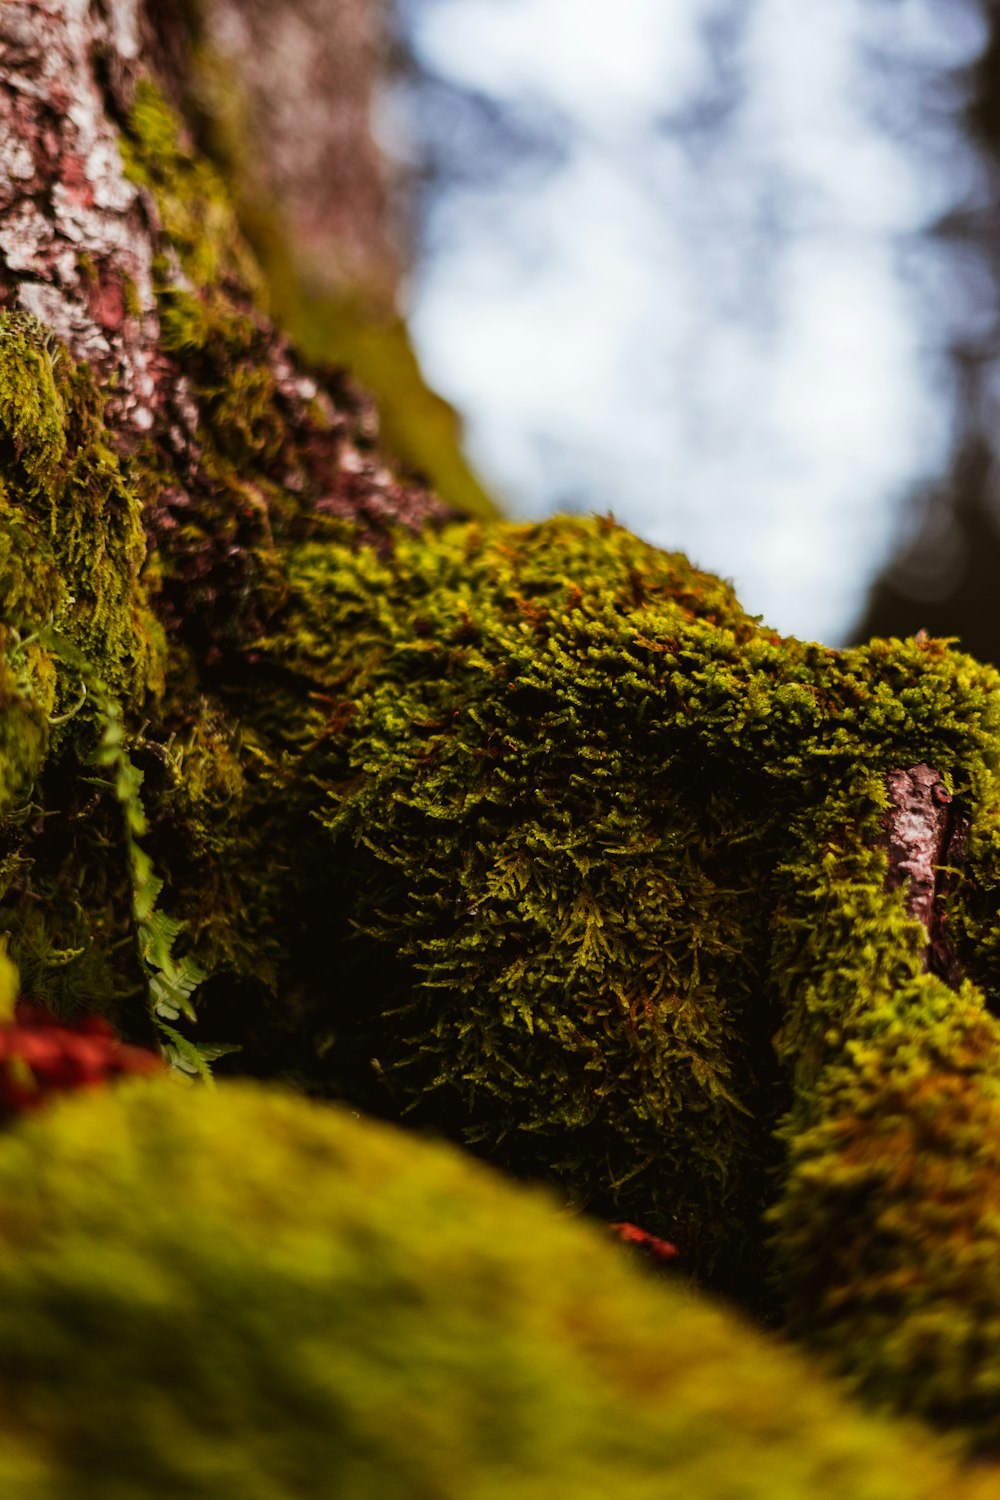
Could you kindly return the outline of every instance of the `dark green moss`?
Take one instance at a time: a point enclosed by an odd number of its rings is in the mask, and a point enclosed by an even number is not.
[[[690,621],[693,598],[744,637],[754,629],[727,589],[606,524],[568,523],[487,533],[457,530],[419,550],[402,545],[389,563],[313,547],[296,556],[289,576],[300,605],[275,651],[313,676],[315,691],[353,673],[337,697],[351,706],[347,723],[307,751],[306,767],[320,782],[336,774],[326,798],[340,863],[355,839],[363,852],[353,872],[352,923],[380,945],[357,958],[356,983],[370,963],[382,982],[377,1015],[324,1017],[335,1032],[360,1028],[357,1049],[378,1057],[395,1106],[447,1125],[522,1172],[557,1172],[575,1198],[625,1214],[642,1211],[659,1231],[683,1236],[702,1261],[753,1217],[766,1145],[757,1124],[771,1093],[773,1068],[747,1051],[744,1012],[754,1004],[753,968],[741,938],[758,923],[759,897],[741,864],[704,830],[706,805],[719,791],[699,772],[681,777],[659,763],[642,665],[619,654],[622,612],[652,617],[644,599],[662,594],[674,626]]]
[[[138,500],[126,480],[104,421],[104,401],[87,369],[75,367],[64,349],[30,318],[0,313],[0,626],[5,650],[0,666],[0,846],[2,857],[0,926],[8,936],[31,996],[60,1010],[113,1007],[135,986],[134,964],[121,960],[130,940],[127,872],[123,858],[114,856],[121,814],[85,784],[87,759],[99,736],[101,715],[92,687],[120,701],[132,716],[152,711],[162,686],[164,638],[151,610],[142,578],[145,548]]]
[[[161,1082],[68,1101],[10,1135],[0,1147],[0,1486],[19,1500],[229,1500],[234,1494],[282,1500],[338,1495],[374,1500],[504,1500],[512,1494],[555,1500],[614,1494],[628,1500],[680,1493],[697,1500],[934,1500],[987,1494],[917,1432],[868,1420],[846,1406],[805,1364],[683,1289],[640,1278],[601,1231],[568,1221],[540,1196],[515,1191],[460,1157],[330,1109],[244,1087],[193,1096]]]
[[[726,586],[604,521],[556,520],[538,526],[454,527],[439,538],[400,539],[389,559],[327,543],[299,547],[289,558],[290,602],[261,651],[257,677],[228,700],[253,738],[256,793],[269,799],[268,847],[290,849],[287,908],[267,907],[287,946],[275,959],[297,1045],[288,1048],[279,1009],[262,1051],[311,1087],[345,1092],[379,1110],[445,1128],[511,1170],[555,1178],[576,1202],[637,1221],[679,1243],[688,1265],[759,1303],[766,1297],[762,1209],[781,1195],[784,1144],[818,1124],[827,1069],[842,1067],[861,1027],[894,1006],[909,1006],[919,1026],[925,995],[951,992],[922,977],[926,934],[885,882],[886,773],[924,761],[934,766],[971,817],[980,929],[988,919],[1000,704],[997,675],[933,641],[878,643],[845,654],[778,638],[744,613]],[[971,899],[960,886],[949,901],[952,929],[973,946]],[[328,833],[308,833],[311,809]]]

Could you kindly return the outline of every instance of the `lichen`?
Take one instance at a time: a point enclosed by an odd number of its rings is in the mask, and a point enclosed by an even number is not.
[[[984,1477],[959,1469],[921,1433],[862,1417],[796,1357],[680,1287],[640,1276],[601,1230],[568,1221],[544,1196],[517,1190],[456,1154],[333,1109],[242,1085],[195,1096],[164,1084],[135,1083],[54,1106],[0,1141],[0,1488],[24,1500],[172,1500],[181,1494],[216,1500],[242,1494],[275,1500],[342,1494],[374,1500],[495,1500],[512,1495],[562,1500],[613,1493],[629,1500],[682,1492],[696,1500],[822,1500],[850,1494],[860,1500],[969,1500],[990,1490]]]

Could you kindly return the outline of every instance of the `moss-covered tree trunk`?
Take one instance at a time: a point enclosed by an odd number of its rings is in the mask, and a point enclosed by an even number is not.
[[[208,16],[123,0],[0,4],[0,921],[27,997],[62,1015],[103,1012],[131,1036],[152,1033],[178,1068],[199,1072],[230,1044],[241,1049],[220,1064],[451,1134],[512,1172],[553,1180],[577,1207],[632,1220],[677,1244],[687,1270],[782,1318],[879,1399],[1000,1441],[1000,939],[1000,678],[926,636],[839,652],[779,637],[744,612],[727,584],[601,520],[558,518],[535,526],[459,523],[423,484],[400,480],[379,449],[375,408],[344,372],[305,360],[269,315],[276,278],[283,314],[304,326],[327,295],[258,212],[283,179],[248,170],[219,101],[220,55],[255,57],[265,35],[299,60],[319,8],[302,0],[278,14],[228,0]],[[236,120],[266,118],[266,86],[249,69]],[[274,127],[275,163],[295,154],[284,114]],[[315,234],[369,218],[316,215]],[[302,196],[292,180],[285,209],[294,224]],[[303,72],[304,129],[316,96]]]
[[[420,481],[398,479],[379,448],[377,407],[342,368],[306,363],[270,318],[271,288],[242,232],[233,191],[197,149],[185,110],[211,135],[206,78],[220,86],[219,47],[231,39],[231,99],[250,99],[265,116],[278,91],[247,38],[261,42],[262,13],[252,4],[197,8],[31,0],[0,6],[0,582],[3,598],[3,916],[29,992],[55,1009],[101,1008],[119,1014],[127,1031],[143,1030],[128,1003],[171,968],[172,918],[137,914],[161,875],[136,878],[147,867],[132,834],[149,831],[138,788],[143,775],[162,861],[232,887],[210,819],[195,817],[176,838],[151,806],[157,789],[168,798],[232,801],[238,732],[211,683],[253,683],[257,642],[288,597],[282,554],[294,543],[349,528],[358,542],[385,546],[391,531],[440,524],[449,511]],[[374,5],[344,5],[319,39],[314,6],[291,3],[270,16],[271,52],[293,63],[315,41],[314,64],[338,50],[333,79],[313,65],[297,82],[304,146],[300,176],[285,170],[294,149],[286,118],[260,134],[259,171],[283,182],[289,227],[306,235],[306,198],[322,164],[343,164],[336,212],[313,212],[310,240],[356,267],[370,250],[373,280],[387,299],[392,265],[381,219],[376,155],[364,106],[372,93]],[[233,951],[224,925],[201,897],[188,913]],[[114,784],[112,797],[84,788],[94,755]],[[267,974],[265,950],[246,965]]]
[[[168,289],[222,298],[252,321],[259,383],[268,381],[304,447],[313,445],[303,476],[339,511],[352,515],[366,502],[382,523],[398,516],[418,524],[435,510],[425,496],[396,488],[386,472],[351,449],[350,436],[369,454],[376,420],[370,406],[323,391],[295,365],[267,319],[268,291],[256,273],[210,171],[193,163],[190,135],[174,135],[162,98],[175,109],[197,82],[202,29],[183,7],[145,7],[138,1],[41,4],[11,2],[0,11],[0,150],[0,273],[4,308],[34,315],[77,360],[87,362],[107,397],[106,423],[123,458],[150,444],[164,451],[182,481],[211,464],[199,435],[207,394],[198,390],[193,331],[163,318],[161,302]],[[267,115],[279,95],[252,74],[247,88],[267,127],[245,147],[269,183],[277,179],[286,193],[290,234],[308,263],[340,253],[351,268],[333,281],[360,280],[363,263],[384,301],[391,297],[393,269],[384,229],[376,156],[365,111],[372,88],[371,4],[337,7],[323,22],[304,4],[269,9],[270,61],[296,62],[295,44],[317,48],[310,67],[337,53],[336,77],[290,75],[301,135]],[[257,42],[262,13],[247,3],[208,8],[220,44],[243,24]],[[260,65],[261,51],[241,37],[237,60]],[[180,486],[167,504],[182,509],[196,484]],[[341,100],[336,84],[351,78],[351,97]],[[240,99],[238,72],[227,79],[233,99]],[[241,372],[219,368],[215,380]],[[318,182],[329,171],[326,195]]]

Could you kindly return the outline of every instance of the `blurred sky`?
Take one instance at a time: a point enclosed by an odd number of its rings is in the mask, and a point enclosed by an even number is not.
[[[466,416],[471,457],[514,513],[533,516],[557,509],[610,510],[639,533],[735,580],[745,606],[784,631],[838,643],[860,611],[866,588],[889,552],[904,495],[944,462],[953,420],[942,352],[955,323],[975,315],[924,230],[974,190],[975,163],[962,146],[941,82],[977,55],[986,38],[977,8],[957,0],[586,0],[399,0],[399,11],[424,82],[390,104],[384,127],[392,141],[411,140],[433,166],[409,297],[410,324],[428,377]]]

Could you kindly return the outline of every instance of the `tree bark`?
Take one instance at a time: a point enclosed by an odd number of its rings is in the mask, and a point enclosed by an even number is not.
[[[154,427],[162,374],[157,348],[159,332],[152,278],[156,220],[150,197],[125,179],[118,143],[118,128],[109,114],[126,109],[141,62],[141,15],[133,0],[102,7],[77,0],[60,4],[9,3],[0,7],[0,291],[4,307],[30,312],[66,344],[75,360],[86,360],[110,389],[110,416],[126,447]]]
[[[922,924],[928,937],[923,968],[937,974],[955,988],[962,974],[947,936],[945,900],[964,853],[968,821],[936,771],[924,763],[909,768],[894,770],[885,778],[891,806],[884,820],[887,861],[886,890],[893,890],[905,885],[905,906],[908,913]]]
[[[185,481],[147,516],[151,538],[161,546],[205,480],[200,471],[201,401],[192,387],[190,360],[163,348],[153,270],[156,257],[166,257],[165,279],[183,285],[188,280],[169,243],[154,196],[125,173],[121,148],[122,126],[135,102],[137,81],[149,72],[175,90],[191,38],[176,17],[170,30],[137,0],[15,0],[0,7],[0,306],[32,314],[97,374],[108,395],[108,420],[126,456],[146,437],[166,451]],[[378,418],[361,395],[304,369],[280,334],[252,304],[247,288],[229,287],[234,303],[253,313],[286,427],[299,435],[300,472],[289,477],[331,514],[366,518],[374,532],[394,521],[417,526],[445,513],[420,487],[399,485],[373,450]],[[342,239],[345,259],[386,257],[370,167],[345,183],[340,218],[314,213],[309,243],[327,248]],[[291,212],[298,230],[330,155],[345,163],[355,155],[343,138],[334,149],[313,131],[315,155],[290,181]],[[340,119],[340,136],[352,134],[358,160],[369,163],[375,150],[359,104]],[[211,13],[220,33],[261,24],[256,8],[228,5]],[[294,153],[285,120],[270,138],[275,149],[268,168],[275,179]],[[307,21],[292,8],[280,11],[279,37],[302,30]],[[248,59],[255,48],[240,46],[240,55]],[[319,401],[322,421],[310,410]]]

